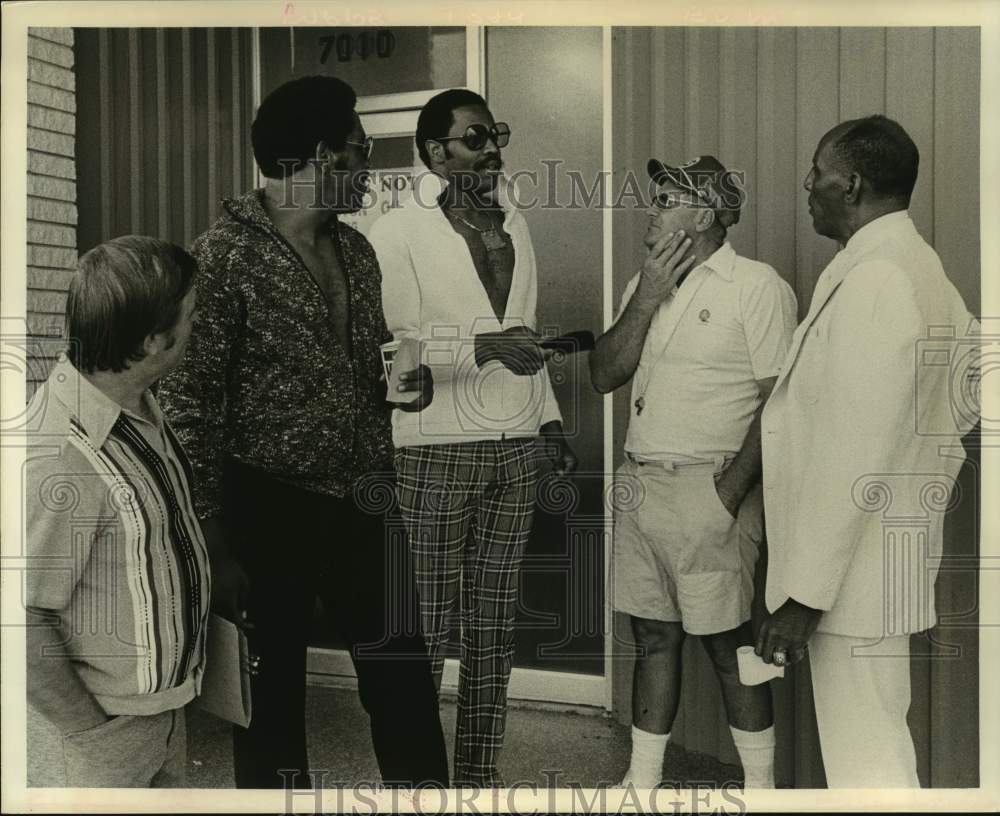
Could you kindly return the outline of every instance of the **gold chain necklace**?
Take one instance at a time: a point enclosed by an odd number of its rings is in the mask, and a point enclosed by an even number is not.
[[[474,225],[457,213],[448,210],[444,210],[446,214],[457,219],[471,229],[478,233],[485,247],[488,252],[493,252],[505,249],[508,244],[501,234],[492,223],[492,218],[490,227],[486,229],[482,229]]]

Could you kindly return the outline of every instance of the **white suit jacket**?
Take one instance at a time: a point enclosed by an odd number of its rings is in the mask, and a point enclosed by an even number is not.
[[[382,300],[387,325],[397,341],[405,337],[419,338],[423,344],[423,361],[433,370],[434,396],[431,405],[421,412],[393,411],[393,440],[396,448],[536,436],[544,423],[562,419],[546,368],[531,376],[518,376],[494,361],[479,369],[475,362],[475,334],[497,332],[521,325],[536,329],[537,271],[532,243],[525,218],[506,195],[506,180],[500,186],[498,200],[504,211],[504,230],[512,237],[515,259],[512,283],[502,322],[496,317],[463,237],[456,232],[435,202],[445,185],[439,176],[425,171],[416,173],[413,196],[375,221],[368,236],[377,256],[382,274]]]
[[[976,424],[979,392],[972,401],[969,383],[978,384],[979,326],[944,273],[936,252],[921,238],[905,210],[878,218],[856,232],[819,277],[808,315],[795,332],[789,354],[762,417],[763,474],[769,557],[765,604],[773,612],[789,598],[825,611],[817,631],[864,637],[913,633],[936,623],[933,589],[940,561],[943,523],[956,477],[965,456],[959,438]]]

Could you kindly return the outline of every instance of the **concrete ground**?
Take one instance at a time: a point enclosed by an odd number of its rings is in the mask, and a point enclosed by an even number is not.
[[[512,703],[508,715],[505,745],[499,765],[508,785],[534,783],[542,787],[566,787],[574,783],[586,788],[619,782],[628,766],[630,729],[601,714],[584,713],[588,710]],[[307,701],[309,751],[312,770],[327,769],[324,785],[330,787],[334,781],[347,784],[376,781],[380,778],[370,744],[366,715],[353,688],[310,686]],[[193,788],[233,788],[230,725],[208,714],[188,708],[188,785]],[[742,769],[670,745],[664,763],[666,782],[682,785],[694,783],[721,783],[742,779]],[[28,786],[61,786],[58,739],[38,716],[28,716]],[[450,744],[455,730],[455,701],[447,698],[442,702],[442,722]]]

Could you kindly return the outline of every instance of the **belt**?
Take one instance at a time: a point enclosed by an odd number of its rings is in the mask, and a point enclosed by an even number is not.
[[[714,459],[677,461],[645,459],[639,458],[630,453],[626,452],[626,458],[638,466],[656,467],[668,471],[674,471],[689,468],[703,468],[711,466],[717,472],[722,471],[735,457],[731,455],[715,457]]]

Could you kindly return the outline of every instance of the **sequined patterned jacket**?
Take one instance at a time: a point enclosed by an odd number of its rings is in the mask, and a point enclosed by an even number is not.
[[[226,214],[195,242],[192,251],[199,264],[197,318],[183,364],[160,383],[158,398],[195,467],[196,509],[202,519],[220,512],[223,464],[228,457],[264,470],[279,479],[316,492],[339,496],[349,493],[358,478],[373,469],[392,468],[390,414],[384,400],[379,345],[390,338],[382,312],[379,265],[370,244],[358,231],[334,220],[334,243],[349,283],[352,359],[337,339],[326,300],[305,264],[279,233],[261,204],[260,191],[253,191],[238,198],[222,201]]]

